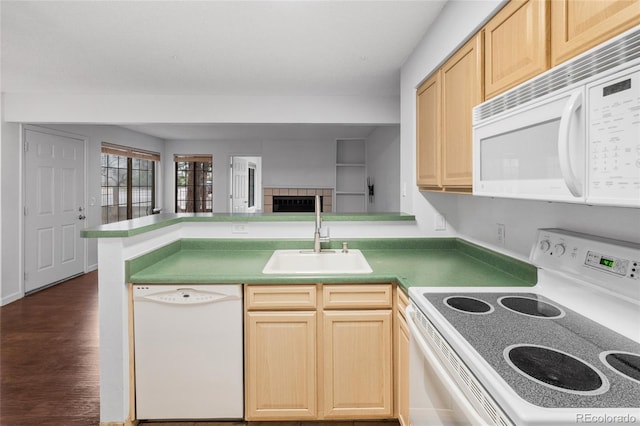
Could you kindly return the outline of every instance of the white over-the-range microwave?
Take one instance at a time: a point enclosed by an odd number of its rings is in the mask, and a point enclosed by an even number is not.
[[[640,25],[631,30],[494,98],[475,107],[473,111],[473,195],[528,199],[629,207],[640,207]]]

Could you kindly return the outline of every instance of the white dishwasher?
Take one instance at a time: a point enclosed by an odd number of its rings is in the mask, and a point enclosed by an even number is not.
[[[243,419],[243,327],[242,286],[238,285],[133,285],[136,419],[172,420],[185,419]]]

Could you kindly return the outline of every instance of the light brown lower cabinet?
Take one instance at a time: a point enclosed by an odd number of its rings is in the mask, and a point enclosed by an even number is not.
[[[261,420],[386,419],[394,417],[393,317],[393,284],[388,284],[320,284],[315,285],[245,285],[245,403],[247,420],[257,421]],[[312,307],[309,302],[317,297],[317,303]]]
[[[248,349],[245,374],[246,378],[246,415],[249,420],[256,419],[315,419],[317,415],[316,394],[316,311],[310,312],[248,312],[246,318],[246,341]]]
[[[399,288],[397,288],[396,306],[395,345],[395,374],[396,380],[395,397],[396,411],[398,420],[401,426],[410,426],[409,413],[409,365],[410,343],[410,333],[405,315],[405,310],[409,303],[407,295]]]
[[[324,401],[323,414],[326,419],[365,418],[392,418],[392,392],[393,388],[392,359],[392,310],[388,309],[367,311],[323,311],[324,333],[323,337],[324,391]]]

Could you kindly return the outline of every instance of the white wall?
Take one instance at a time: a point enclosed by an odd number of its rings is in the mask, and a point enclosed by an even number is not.
[[[310,187],[331,188],[335,186],[335,139],[310,139],[306,140],[256,140],[248,141],[226,140],[186,141],[166,141],[164,159],[165,178],[164,193],[164,207],[166,212],[175,212],[175,194],[174,189],[175,179],[173,158],[175,154],[209,154],[213,156],[214,212],[229,212],[228,200],[230,184],[229,160],[231,156],[262,156],[262,187]]]
[[[401,191],[400,178],[400,126],[385,126],[376,128],[366,139],[366,155],[367,175],[372,177],[374,182],[374,194],[373,202],[368,204],[368,211],[373,212],[400,212],[400,195]]]
[[[323,123],[346,123],[399,124],[398,106],[400,97],[394,96],[234,96],[188,95],[82,94],[56,93],[5,93],[5,117],[7,121],[18,122],[97,123]]]
[[[447,3],[439,16],[403,66],[401,76],[401,178],[410,190],[401,202],[402,210],[415,214],[422,232],[426,235],[442,235],[433,230],[435,214],[446,215],[448,229],[446,233],[458,234],[470,239],[499,248],[523,257],[527,257],[537,228],[558,227],[631,241],[640,241],[640,209],[603,207],[476,197],[467,195],[441,194],[428,192],[420,193],[415,186],[415,90],[417,86],[488,19],[501,4],[503,0],[462,1],[453,0]],[[497,247],[496,223],[504,224],[506,231],[506,243],[504,247]]]
[[[262,144],[264,149],[263,158],[263,186],[268,187],[290,187],[331,188],[335,187],[336,143],[335,139],[324,139],[322,140],[288,141],[266,141]]]
[[[20,237],[22,233],[20,225],[22,203],[21,202],[21,182],[20,143],[19,124],[2,122],[1,126],[0,165],[1,197],[0,202],[1,226],[0,230],[1,236],[0,290],[0,306],[22,297],[20,273],[21,273],[20,264],[21,254]]]

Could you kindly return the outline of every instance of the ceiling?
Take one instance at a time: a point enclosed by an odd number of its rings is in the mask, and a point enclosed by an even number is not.
[[[1,87],[3,92],[32,93],[229,95],[336,95],[400,95],[400,68],[440,11],[446,0],[403,1],[397,0],[361,1],[355,0],[293,1],[47,1],[1,0]],[[179,126],[164,134],[174,137],[177,130],[188,132],[188,126]]]

